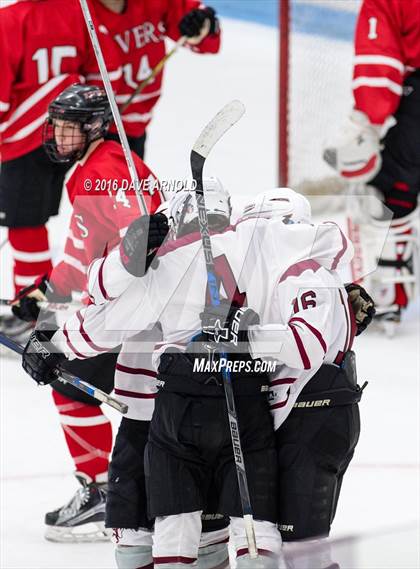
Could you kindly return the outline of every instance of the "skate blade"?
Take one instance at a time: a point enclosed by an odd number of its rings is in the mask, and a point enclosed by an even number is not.
[[[45,537],[48,541],[60,543],[89,543],[110,541],[112,530],[105,527],[103,522],[92,522],[89,523],[73,527],[46,526]]]

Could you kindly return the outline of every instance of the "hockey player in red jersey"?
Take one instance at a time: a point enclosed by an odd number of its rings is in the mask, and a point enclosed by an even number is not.
[[[27,293],[13,309],[16,316],[35,321],[39,313],[35,300],[45,298],[67,300],[73,291],[86,291],[86,268],[95,257],[99,257],[117,245],[131,221],[148,212],[154,212],[161,202],[158,182],[153,174],[134,152],[133,156],[148,211],[140,211],[135,191],[129,189],[128,171],[122,148],[117,142],[103,140],[112,118],[109,104],[104,91],[98,87],[75,84],[67,88],[51,103],[44,133],[44,146],[54,162],[72,164],[65,183],[73,209],[62,261],[53,269],[51,274],[43,277],[21,294]],[[54,381],[53,397],[58,410],[68,447],[76,468],[76,475],[83,486],[68,505],[46,515],[47,538],[58,541],[108,539],[103,527],[105,503],[105,486],[112,443],[111,425],[96,401],[68,385]],[[113,388],[116,353],[103,354],[95,360],[81,361],[74,368],[70,362],[69,370],[109,393]],[[82,512],[76,507],[82,497],[85,501]],[[86,527],[93,522],[93,531],[89,536]]]
[[[0,8],[0,59],[1,63],[0,84],[0,224],[9,228],[8,235],[14,262],[13,272],[15,293],[31,283],[35,278],[51,269],[51,259],[46,222],[58,212],[64,176],[67,165],[50,163],[42,147],[42,127],[46,117],[48,104],[66,87],[90,75],[97,73],[97,65],[78,0],[34,0],[14,3]],[[17,338],[29,326],[11,316],[2,318],[1,326],[6,333]],[[119,65],[112,53],[111,40],[99,30],[101,42],[108,52],[107,64],[111,73]]]
[[[360,8],[355,37],[355,55],[353,77],[353,90],[355,105],[346,125],[325,151],[324,158],[349,182],[369,184],[371,191],[375,191],[393,216],[388,238],[378,263],[378,268],[372,276],[372,292],[377,303],[378,313],[384,320],[399,321],[401,311],[415,295],[419,288],[419,264],[418,229],[419,219],[418,196],[420,184],[420,16],[418,0],[364,0]],[[370,221],[370,239],[384,232],[384,212],[376,211]]]
[[[186,45],[198,53],[218,53],[220,45],[220,35],[219,24],[214,11],[206,7],[197,0],[145,0],[141,2],[137,0],[93,0],[94,8],[101,25],[114,40],[122,68],[122,76],[117,95],[117,103],[123,108],[131,98],[130,104],[122,111],[122,119],[131,147],[143,158],[146,129],[152,118],[153,110],[162,92],[163,71],[157,74],[139,94],[134,94],[137,86],[148,77],[153,69],[165,55],[165,36],[177,42],[182,35],[186,37]],[[111,136],[117,137],[116,128],[111,125]]]

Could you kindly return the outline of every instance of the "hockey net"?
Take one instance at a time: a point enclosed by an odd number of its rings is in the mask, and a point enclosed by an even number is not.
[[[280,32],[279,155],[279,185],[288,185],[308,195],[326,195],[340,193],[344,188],[344,183],[322,159],[323,145],[339,127],[352,108],[352,95],[351,91],[354,31],[360,0],[279,0]]]

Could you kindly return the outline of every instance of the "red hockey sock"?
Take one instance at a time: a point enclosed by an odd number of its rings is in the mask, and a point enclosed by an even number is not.
[[[10,228],[8,234],[9,241],[12,248],[12,253],[14,261],[13,273],[14,277],[15,295],[23,288],[33,283],[37,277],[49,272],[52,266],[48,240],[48,232],[46,226],[37,226],[39,227],[17,228]]]
[[[68,448],[75,464],[76,471],[86,475],[96,482],[106,482],[109,463],[109,456],[112,446],[112,427],[110,421],[103,413],[100,407],[75,401],[53,390],[53,398],[59,413]]]

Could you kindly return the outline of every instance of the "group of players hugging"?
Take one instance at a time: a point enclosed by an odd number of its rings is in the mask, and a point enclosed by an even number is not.
[[[229,539],[239,568],[291,567],[286,543],[311,539],[311,566],[331,566],[326,540],[335,514],[343,478],[354,453],[360,430],[358,403],[363,392],[357,383],[353,342],[375,316],[374,301],[360,284],[343,285],[339,273],[352,261],[353,245],[334,222],[313,223],[308,199],[287,187],[256,193],[234,221],[229,193],[217,178],[205,178],[203,186],[221,304],[211,305],[195,192],[187,188],[164,198],[156,176],[143,161],[146,130],[161,92],[162,72],[139,93],[134,90],[165,55],[164,37],[187,39],[185,45],[198,53],[218,53],[222,33],[214,10],[194,0],[89,0],[118,104],[127,105],[121,115],[139,179],[143,182],[143,208],[132,189],[122,191],[128,172],[78,0],[34,0],[14,3],[0,10],[0,52],[4,71],[0,76],[0,223],[7,227],[14,260],[15,296],[11,316],[2,318],[2,333],[24,343],[23,368],[38,384],[49,384],[80,487],[68,504],[45,515],[46,538],[60,542],[113,540],[119,569],[172,568],[188,565],[204,569],[229,567]],[[410,5],[392,0],[364,0],[357,27],[354,93],[356,104],[349,125],[325,155],[345,177],[359,180],[370,173],[394,216],[393,235],[377,270],[393,273],[384,279],[390,301],[381,313],[399,315],[408,303],[413,273],[415,217],[420,160],[419,137],[412,124],[419,120],[417,82],[420,53],[404,49]],[[258,551],[256,559],[249,551],[223,384],[222,367],[229,364]],[[55,369],[67,370],[128,404],[112,448],[112,428],[98,400],[57,379]],[[62,259],[52,267],[46,222],[57,213],[63,184],[73,207]],[[82,304],[62,323],[47,309],[40,311],[39,302],[71,302],[73,292],[81,293]],[[395,125],[388,132],[380,151],[378,128],[398,108]],[[96,180],[105,181],[105,191],[92,191]]]

